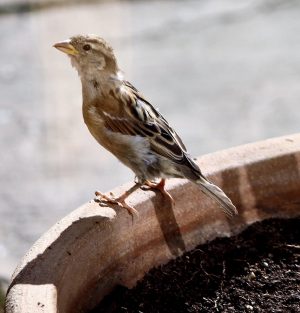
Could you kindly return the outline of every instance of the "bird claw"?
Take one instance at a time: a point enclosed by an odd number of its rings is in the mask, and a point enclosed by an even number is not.
[[[170,200],[173,206],[174,204],[175,206],[175,201],[171,195],[166,189],[165,191],[165,181],[163,178],[161,181],[157,183],[149,181],[146,181],[143,186],[140,187],[142,190],[147,191],[152,189],[157,190],[166,198]]]
[[[147,185],[144,185],[139,188],[144,191],[148,191],[152,189],[153,189],[153,188]]]
[[[98,191],[96,191],[94,201],[99,203],[102,207],[104,203],[105,204],[112,204],[117,205],[127,210],[129,214],[133,217],[134,216],[138,216],[138,211],[134,208],[126,203],[124,198],[125,197],[121,196],[118,198],[110,197]],[[111,195],[113,196],[112,192]]]
[[[118,203],[114,197],[110,197],[98,191],[96,191],[95,194],[96,197],[94,199],[95,202],[107,202],[115,204],[119,204]]]

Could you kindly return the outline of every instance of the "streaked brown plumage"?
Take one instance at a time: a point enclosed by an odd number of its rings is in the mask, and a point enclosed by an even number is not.
[[[58,49],[64,52],[70,56],[72,65],[77,69],[82,82],[83,102],[83,116],[86,124],[91,133],[100,144],[116,156],[120,161],[133,170],[138,180],[137,184],[126,193],[117,199],[113,199],[98,192],[98,196],[107,201],[119,204],[124,207],[131,213],[136,211],[125,202],[127,195],[146,183],[152,187],[156,187],[169,197],[172,198],[164,189],[164,179],[171,177],[186,178],[199,185],[202,191],[217,201],[221,206],[226,214],[230,216],[237,214],[236,208],[222,190],[207,180],[201,172],[198,166],[189,155],[181,139],[164,118],[142,95],[136,88],[124,79],[120,73],[113,50],[102,38],[92,35],[83,36],[79,35],[54,45]],[[156,185],[150,182],[160,177],[161,182]]]

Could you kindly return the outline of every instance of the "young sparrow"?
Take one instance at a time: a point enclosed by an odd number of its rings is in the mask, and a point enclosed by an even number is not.
[[[132,214],[138,212],[124,201],[128,195],[143,185],[158,189],[172,200],[171,196],[164,189],[165,179],[170,177],[185,178],[198,185],[203,192],[218,202],[226,214],[230,216],[237,214],[237,210],[231,201],[220,188],[209,181],[201,172],[198,166],[189,155],[181,139],[164,118],[142,95],[136,88],[123,78],[118,66],[113,50],[109,44],[101,38],[93,35],[79,35],[55,44],[54,47],[68,55],[71,59],[71,63],[77,70],[82,83],[83,105],[83,114],[84,120],[90,132],[99,143],[113,154],[124,164],[133,170],[138,181],[132,188],[116,199],[96,192],[101,201],[106,201],[110,203],[116,203],[125,208]],[[152,182],[159,178],[159,183]]]

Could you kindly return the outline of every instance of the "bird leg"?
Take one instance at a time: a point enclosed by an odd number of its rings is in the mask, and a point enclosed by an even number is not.
[[[130,215],[134,216],[134,215],[138,216],[138,211],[134,208],[126,203],[125,200],[129,195],[139,188],[140,188],[141,184],[140,183],[136,183],[135,185],[128,190],[126,191],[120,196],[116,198],[112,197],[110,197],[98,191],[95,192],[96,198],[95,200],[101,202],[106,202],[112,204],[116,204],[126,209]]]
[[[161,179],[160,182],[156,183],[146,180],[143,185],[150,187],[148,188],[159,190],[163,196],[169,199],[172,202],[173,206],[175,202],[173,198],[168,191],[165,190],[165,179]]]

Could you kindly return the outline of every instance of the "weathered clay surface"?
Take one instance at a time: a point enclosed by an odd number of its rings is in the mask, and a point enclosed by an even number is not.
[[[84,205],[61,220],[39,239],[24,258],[14,274],[8,292],[6,306],[7,313],[64,312],[83,312],[92,307],[118,283],[131,287],[151,268],[159,264],[164,263],[199,244],[213,239],[218,236],[229,236],[239,232],[253,222],[276,216],[289,218],[300,214],[300,135],[291,135],[222,151],[201,157],[198,161],[205,174],[213,181],[222,187],[235,203],[239,211],[239,215],[229,221],[214,202],[201,193],[198,187],[184,180],[169,180],[167,186],[176,203],[174,207],[159,194],[151,191],[138,191],[128,199],[139,211],[139,218],[132,219],[124,209],[103,207],[93,201]],[[112,191],[117,195],[129,186],[124,186]]]

